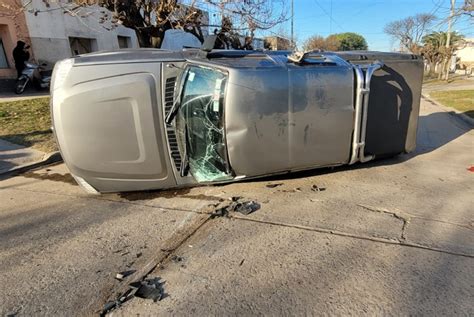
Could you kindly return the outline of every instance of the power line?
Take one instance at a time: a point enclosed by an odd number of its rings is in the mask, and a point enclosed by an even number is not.
[[[294,0],[291,0],[291,44],[293,48],[294,46]]]
[[[334,22],[334,24],[338,27],[343,31],[344,31],[344,29],[338,22],[333,19],[332,14],[329,14],[324,8],[318,1],[319,0],[314,0],[314,1],[318,6],[325,14],[326,15],[330,18],[330,21]]]

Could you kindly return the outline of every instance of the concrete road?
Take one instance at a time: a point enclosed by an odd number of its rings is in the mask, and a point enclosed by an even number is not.
[[[85,194],[75,185],[64,166],[60,165],[2,181],[0,187],[0,313],[23,315],[81,315],[98,313],[107,300],[120,293],[135,274],[149,270],[150,264],[159,263],[147,278],[161,277],[166,295],[159,303],[135,297],[109,314],[114,315],[190,315],[307,314],[474,315],[474,173],[468,170],[474,163],[474,130],[462,121],[434,105],[422,102],[417,151],[411,154],[359,166],[320,170],[255,181],[177,191],[115,194],[92,197]],[[228,217],[210,217],[208,205],[233,196],[260,201],[262,208],[249,216],[233,213]],[[113,279],[118,271],[138,270],[123,282]]]

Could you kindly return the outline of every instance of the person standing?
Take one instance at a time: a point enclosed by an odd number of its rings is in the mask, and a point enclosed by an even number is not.
[[[21,41],[17,41],[17,45],[14,49],[13,52],[13,56],[17,73],[18,78],[21,76],[22,72],[25,67],[25,62],[29,60],[30,56],[29,52],[28,51],[29,46],[26,45],[26,43],[20,40]]]

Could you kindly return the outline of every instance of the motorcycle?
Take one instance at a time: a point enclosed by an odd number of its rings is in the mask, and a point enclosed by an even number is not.
[[[49,90],[51,80],[52,70],[46,71],[45,72],[44,68],[48,64],[43,64],[39,65],[28,62],[25,62],[25,67],[22,72],[20,76],[17,80],[15,86],[15,94],[22,94],[27,86],[28,82],[33,82],[37,89],[44,89],[48,88]]]

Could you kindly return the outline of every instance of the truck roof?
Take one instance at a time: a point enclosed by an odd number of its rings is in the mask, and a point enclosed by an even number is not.
[[[145,48],[139,48],[137,49],[124,49],[112,51],[105,51],[97,52],[81,55],[74,57],[74,65],[79,66],[102,64],[115,64],[130,63],[183,61],[185,60],[205,62],[222,66],[234,68],[261,67],[281,67],[285,65],[289,62],[288,56],[292,54],[292,51],[283,50],[277,51],[247,50],[214,50],[207,53],[197,49],[186,49],[179,51],[174,51],[161,49]],[[418,55],[389,52],[365,51],[359,51],[321,52],[315,51],[308,54],[308,58],[317,58],[323,56],[336,56],[351,63],[377,59],[386,60],[402,60],[419,59]]]

